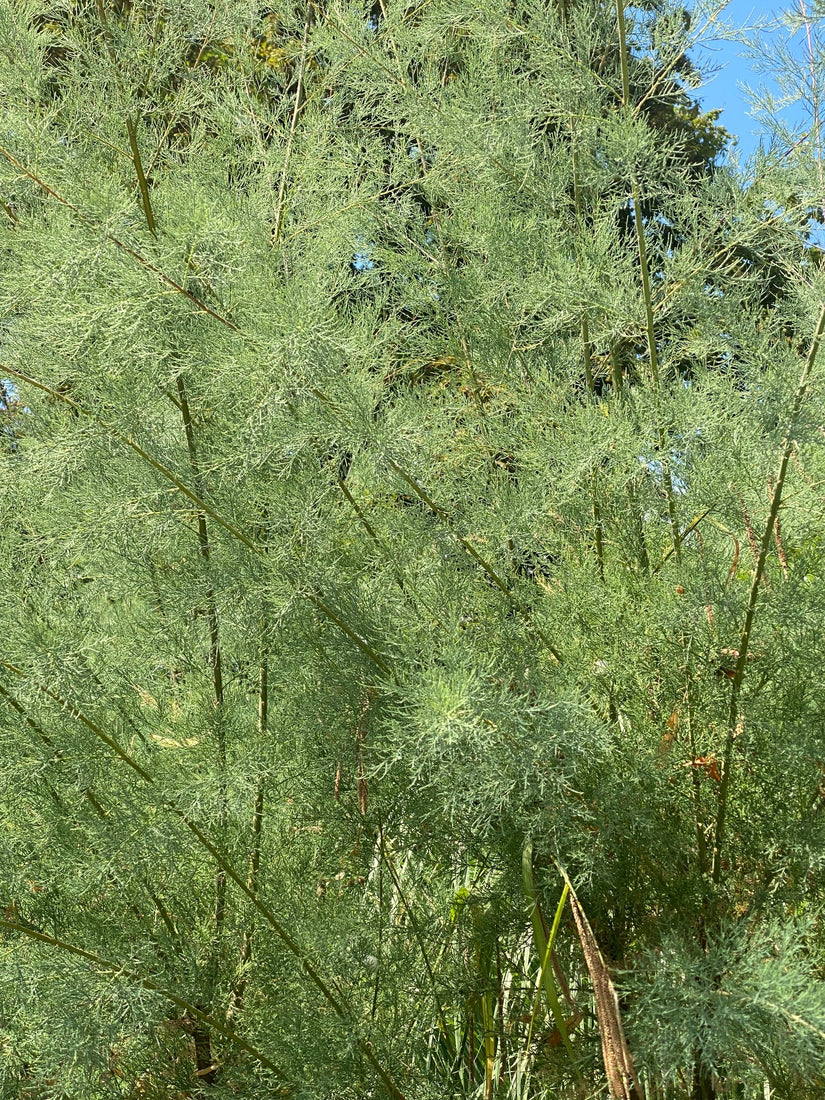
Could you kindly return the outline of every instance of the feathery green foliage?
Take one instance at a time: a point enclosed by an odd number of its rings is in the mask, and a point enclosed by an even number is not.
[[[0,1097],[82,1100],[122,1097],[491,1098],[612,1097],[822,1096],[825,1091],[823,692],[818,666],[825,601],[822,533],[823,278],[808,226],[821,204],[814,143],[762,162],[749,185],[715,161],[726,135],[696,104],[689,51],[711,11],[503,0],[251,5],[123,0],[0,3],[0,380],[0,809]]]

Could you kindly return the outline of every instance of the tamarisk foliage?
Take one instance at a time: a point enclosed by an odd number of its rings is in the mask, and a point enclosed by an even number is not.
[[[814,141],[760,162],[749,184],[715,162],[726,135],[695,103],[689,51],[714,11],[502,0],[255,5],[138,0],[4,1],[0,3],[0,509],[0,1097],[78,1100],[118,1097],[538,1098],[817,1097],[825,1091],[823,682],[823,277],[807,229],[822,200]]]

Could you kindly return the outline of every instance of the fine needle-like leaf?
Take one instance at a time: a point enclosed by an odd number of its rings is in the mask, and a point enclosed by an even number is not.
[[[634,221],[639,258],[645,312],[648,353],[653,386],[657,404],[658,416],[657,432],[663,479],[674,551],[677,563],[681,563],[681,535],[676,508],[674,487],[670,467],[669,449],[661,421],[660,398],[660,377],[649,264],[641,204],[641,193],[634,173],[631,191]],[[627,109],[631,107],[629,76],[629,55],[626,35],[625,12],[625,0],[616,0],[622,85],[622,105]]]
[[[192,490],[167,467],[151,455],[130,436],[103,421],[56,388],[39,381],[4,363],[0,369],[14,377],[43,391],[66,404],[95,423],[104,431],[127,446],[156,471],[168,480],[197,506],[198,510],[211,518],[231,535],[256,554],[263,554],[263,549]],[[315,593],[309,592],[305,597],[356,644],[359,648],[386,677],[393,676],[390,666],[359,633],[352,628]]]
[[[120,250],[131,257],[144,268],[158,277],[161,281],[192,302],[198,310],[208,315],[233,331],[240,332],[239,328],[234,322],[215,311],[198,297],[169,276],[139,252],[111,233],[107,231],[104,236]],[[95,221],[50,186],[36,173],[27,168],[4,147],[0,145],[0,155],[30,179],[47,194],[69,209],[85,224],[96,227]]]
[[[33,940],[88,961],[97,968],[112,973],[146,989],[157,993],[193,1018],[209,1026],[283,1081],[288,1082],[288,1076],[266,1055],[247,1041],[236,1031],[148,977],[124,967],[112,961],[20,922],[0,918],[0,929],[21,934]],[[279,1088],[278,1095],[291,1096],[297,1089],[290,1083],[284,1088]]]
[[[774,484],[768,518],[759,548],[759,554],[753,571],[731,687],[721,781],[719,785],[718,804],[714,834],[712,877],[714,883],[720,883],[722,868],[722,853],[731,780],[734,744],[743,722],[740,712],[740,697],[749,655],[751,636],[761,584],[780,508],[790,461],[795,447],[794,434],[825,332],[825,305],[822,305],[810,346],[792,402],[782,447],[780,465]]]
[[[299,963],[304,971],[337,1015],[349,1026],[357,1043],[367,1059],[379,1075],[390,1093],[397,1100],[403,1100],[403,1096],[390,1075],[376,1057],[371,1042],[361,1036],[352,1014],[339,992],[333,992],[332,984],[322,977],[317,967],[306,951],[288,931],[242,876],[189,815],[164,798],[160,804],[181,821],[213,859],[218,867],[236,884]],[[113,738],[78,708],[46,685],[38,684],[38,689],[55,701],[74,718],[81,722],[145,782],[156,787],[155,778],[145,769]],[[24,671],[8,662],[0,660],[0,665],[22,678],[26,675]]]

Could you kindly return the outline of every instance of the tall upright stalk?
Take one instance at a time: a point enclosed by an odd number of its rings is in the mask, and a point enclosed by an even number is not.
[[[641,195],[634,172],[631,188],[635,230],[638,250],[645,312],[646,335],[652,383],[656,400],[658,448],[661,456],[662,472],[672,539],[677,563],[681,563],[681,535],[676,508],[674,488],[670,467],[669,448],[662,423],[660,379],[648,255],[641,210]],[[616,0],[622,84],[622,103],[627,110],[631,107],[631,99],[629,76],[629,54],[627,45],[624,0]]]
[[[262,844],[265,789],[265,775],[260,773],[256,781],[254,804],[251,822],[251,848],[247,884],[253,895],[257,896],[260,871]],[[258,678],[257,731],[260,744],[266,740],[268,732],[269,689],[268,640],[268,618],[263,614],[261,622]],[[231,996],[226,1018],[230,1018],[242,1010],[245,994],[249,980],[249,968],[252,956],[254,924],[250,922],[244,929],[239,957],[239,975]]]
[[[216,718],[219,791],[218,827],[220,835],[224,835],[227,818],[227,797],[226,774],[227,759],[224,717],[224,690],[217,604],[211,577],[210,544],[205,512],[197,510],[197,522],[199,551],[203,564],[206,584],[205,601],[205,613],[209,638],[208,661],[212,676],[213,696]],[[219,974],[221,943],[227,910],[227,878],[225,870],[219,866],[215,873],[215,892],[211,951],[207,968],[206,983],[210,999],[214,999]],[[202,498],[206,495],[197,453],[194,428],[183,377],[179,374],[176,380],[178,405],[182,418],[192,479],[197,495]],[[209,1039],[206,1035],[200,1047],[195,1044],[198,1053],[199,1073],[205,1083],[213,1083],[217,1072],[212,1068]]]
[[[771,496],[769,514],[759,548],[759,555],[751,575],[751,582],[731,688],[723,762],[714,834],[714,843],[711,878],[717,885],[721,880],[723,846],[733,764],[733,752],[735,741],[743,729],[744,716],[740,714],[740,698],[750,647],[752,631],[761,584],[780,509],[788,468],[795,447],[794,432],[820,348],[825,326],[825,304],[821,309],[809,350],[794,396],[782,445],[780,465]]]
[[[212,673],[214,705],[216,709],[220,795],[219,808],[219,829],[222,835],[225,829],[227,809],[226,794],[226,747],[223,715],[224,692],[217,606],[210,574],[210,546],[205,512],[198,508],[197,517],[199,550],[206,575],[206,617],[209,640],[208,663]],[[221,940],[226,917],[227,895],[227,873],[218,866],[215,875],[215,897],[213,915],[212,943],[206,979],[210,999],[214,998],[218,978]],[[198,1077],[202,1085],[210,1085],[216,1080],[217,1070],[212,1058],[211,1039],[206,1015],[202,1013],[194,1019],[193,1036]],[[125,124],[142,206],[148,230],[157,237],[157,228],[148,184],[141,157],[134,120],[127,114]],[[194,429],[183,379],[179,374],[177,381],[177,406],[182,416],[190,468],[196,493],[201,499],[206,495],[198,462]],[[125,98],[118,61],[103,1],[97,0],[97,7],[118,87]]]
[[[314,3],[309,0],[303,30],[301,50],[296,81],[296,88],[278,190],[271,240],[273,246],[280,243],[286,199],[286,190],[292,151],[298,118],[304,95],[304,74],[306,62],[309,31],[313,21]]]
[[[133,163],[135,168],[141,201],[148,228],[153,236],[157,235],[155,220],[151,202],[147,180],[140,155],[135,124],[131,116],[127,114],[125,118],[125,126]],[[97,0],[97,9],[102,28],[107,51],[112,62],[112,67],[118,89],[125,102],[125,92],[121,77],[119,64],[111,31],[105,9],[104,0]]]
[[[823,164],[822,135],[822,122],[821,99],[816,68],[817,53],[820,46],[819,42],[814,40],[812,28],[812,21],[807,9],[806,0],[799,0],[800,10],[803,18],[805,30],[807,51],[807,61],[810,73],[811,104],[813,120],[815,156],[819,185],[819,198],[821,202],[825,193],[825,172]]]
[[[698,863],[700,874],[706,877],[709,867],[706,834],[702,819],[701,804],[701,777],[698,769],[694,767],[691,771],[696,829],[696,836]],[[699,755],[695,734],[693,688],[692,671],[688,662],[687,675],[687,684],[685,692],[685,716],[691,760],[697,759]]]
[[[590,472],[590,492],[593,517],[595,549],[600,578],[604,583],[605,573],[602,515],[598,495],[598,479],[597,468],[594,464]],[[589,395],[595,398],[595,386],[592,363],[592,354],[587,310],[584,308],[581,319],[581,333],[586,383]],[[574,204],[578,233],[582,232],[582,203],[580,190],[578,158],[575,125],[571,116],[571,156],[573,176]]]

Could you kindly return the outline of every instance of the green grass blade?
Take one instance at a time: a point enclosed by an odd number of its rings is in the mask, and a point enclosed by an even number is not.
[[[550,932],[546,933],[534,879],[532,861],[532,842],[528,840],[523,850],[522,867],[525,892],[531,919],[534,942],[540,962],[539,982],[528,1035],[528,1046],[531,1037],[541,991],[543,989],[549,1009],[570,1058],[575,1061],[575,1052],[570,1041],[556,988],[552,967],[548,965],[552,957],[553,946],[569,891],[569,885],[565,884]]]

